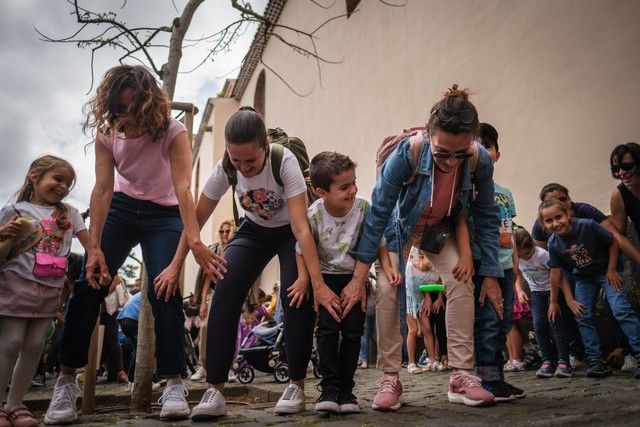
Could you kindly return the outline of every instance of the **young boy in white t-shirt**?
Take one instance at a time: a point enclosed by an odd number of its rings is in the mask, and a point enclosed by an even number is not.
[[[309,223],[316,243],[319,260],[325,283],[336,296],[340,297],[343,290],[350,282],[354,271],[355,261],[349,253],[357,244],[365,217],[370,207],[369,202],[357,196],[355,164],[348,156],[335,152],[321,152],[313,158],[310,165],[310,176],[312,185],[320,198],[309,207],[308,212]],[[336,319],[321,305],[318,310],[318,324],[316,334],[322,379],[321,384],[321,395],[315,406],[315,411],[342,414],[359,412],[360,408],[356,398],[352,392],[354,385],[353,377],[356,370],[365,314],[360,304],[356,304],[348,313],[342,313],[340,322]],[[400,273],[392,267],[385,241],[379,249],[379,258],[384,272],[392,284],[400,284]],[[296,248],[299,274],[303,277],[306,273],[299,244]]]

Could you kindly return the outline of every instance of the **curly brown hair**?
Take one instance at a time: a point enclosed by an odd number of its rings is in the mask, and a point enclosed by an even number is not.
[[[120,65],[110,69],[106,72],[93,97],[85,106],[85,111],[89,109],[83,128],[84,133],[96,129],[103,134],[110,135],[114,129],[130,137],[135,137],[148,133],[154,141],[160,140],[170,123],[171,117],[170,100],[160,87],[156,79],[146,67],[139,65]],[[133,100],[130,105],[125,106],[120,102],[119,95],[127,88],[134,89]]]

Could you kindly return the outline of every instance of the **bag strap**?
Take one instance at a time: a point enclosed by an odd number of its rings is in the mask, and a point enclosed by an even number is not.
[[[408,180],[403,183],[403,185],[408,185],[412,183],[415,179],[417,175],[417,167],[419,160],[420,160],[425,139],[424,133],[420,130],[414,135],[409,138],[409,147],[411,155],[411,169],[412,173]]]
[[[270,144],[271,156],[271,165],[273,174],[276,181],[280,186],[284,187],[280,174],[281,167],[283,159],[284,153],[284,146],[280,144]]]

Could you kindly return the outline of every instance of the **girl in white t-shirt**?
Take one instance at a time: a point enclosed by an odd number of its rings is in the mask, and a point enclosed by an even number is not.
[[[543,362],[535,375],[540,378],[549,378],[554,376],[564,378],[572,376],[572,369],[569,360],[569,336],[570,332],[567,317],[572,315],[566,305],[562,296],[558,296],[561,309],[561,313],[555,317],[555,321],[549,322],[548,314],[550,299],[550,280],[549,253],[544,249],[534,245],[534,241],[528,231],[519,227],[514,229],[514,237],[519,259],[519,269],[527,281],[531,290],[529,300],[536,339],[539,346]],[[553,334],[554,350],[552,341],[551,334]]]
[[[5,385],[11,380],[11,386],[4,409],[0,408],[0,425],[38,426],[37,422],[22,402],[36,370],[45,341],[45,334],[56,313],[59,293],[64,283],[67,264],[67,257],[70,252],[72,237],[76,235],[85,247],[90,237],[78,210],[62,202],[77,179],[73,167],[65,160],[47,155],[34,160],[30,166],[23,185],[16,194],[16,203],[5,206],[0,212],[0,237],[3,246],[8,252],[0,265],[0,385],[0,406],[5,397]]]
[[[295,413],[305,410],[304,380],[311,352],[314,322],[314,310],[304,282],[298,279],[295,252],[296,240],[300,243],[313,286],[315,303],[328,307],[334,314],[340,310],[340,300],[329,289],[323,281],[314,240],[307,221],[307,203],[305,179],[294,155],[285,147],[280,170],[280,181],[283,185],[278,184],[271,166],[271,151],[263,118],[250,107],[243,107],[230,117],[225,127],[226,152],[225,159],[219,162],[203,188],[195,211],[201,226],[215,210],[221,198],[229,189],[230,183],[222,161],[234,168],[237,181],[234,191],[246,213],[237,230],[225,249],[223,265],[215,259],[196,259],[207,275],[217,282],[211,304],[207,335],[207,381],[210,387],[191,414],[192,419],[203,419],[226,415],[226,405],[222,393],[234,355],[238,321],[242,307],[250,288],[270,260],[277,255],[279,260],[281,279],[280,300],[284,306],[285,349],[291,382],[276,405],[275,413]],[[183,237],[171,267],[179,270],[188,251]],[[163,284],[158,279],[156,286]]]

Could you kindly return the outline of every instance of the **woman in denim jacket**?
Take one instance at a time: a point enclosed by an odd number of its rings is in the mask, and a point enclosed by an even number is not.
[[[501,318],[503,311],[501,291],[496,278],[503,275],[498,259],[499,211],[494,201],[493,166],[486,150],[474,142],[479,123],[477,113],[466,92],[454,85],[431,110],[427,125],[429,131],[422,136],[423,141],[415,141],[415,137],[404,139],[386,161],[372,195],[372,204],[358,245],[352,256],[358,260],[353,280],[341,295],[343,312],[348,312],[351,306],[363,300],[366,275],[371,264],[376,258],[376,251],[382,235],[386,237],[394,266],[401,269],[411,244],[430,250],[428,255],[446,287],[448,305],[446,315],[449,361],[453,370],[449,383],[449,401],[474,406],[495,404],[494,396],[482,388],[479,379],[468,372],[474,368],[474,297],[472,281],[473,267],[468,256],[463,261],[455,238],[447,238],[456,219],[466,214],[477,255],[481,259],[480,274],[485,276],[480,297],[481,303],[487,298]],[[373,402],[374,410],[395,410],[399,408],[402,389],[398,376],[401,365],[401,339],[396,288],[388,285],[383,274],[376,292],[376,313],[378,325],[378,366],[385,374],[378,382],[379,390]],[[422,148],[414,180],[407,184],[412,176],[412,146],[421,142]]]

